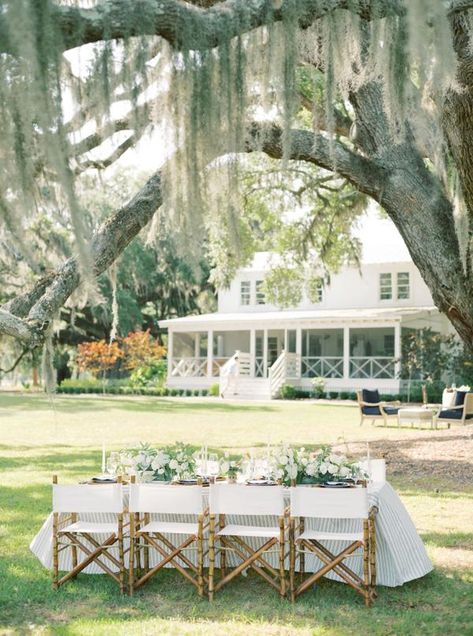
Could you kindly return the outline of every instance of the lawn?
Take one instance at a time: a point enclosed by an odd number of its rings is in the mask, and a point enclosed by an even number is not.
[[[76,396],[57,397],[0,395],[0,633],[77,634],[252,634],[375,635],[452,634],[473,635],[473,427],[438,431],[359,426],[358,408],[350,404],[318,404],[314,402],[233,403],[200,399]],[[178,574],[168,571],[156,578],[132,598],[122,597],[109,577],[82,575],[56,592],[51,591],[50,575],[27,548],[50,510],[50,482],[53,471],[59,473],[61,481],[75,482],[100,471],[100,451],[103,440],[110,451],[145,440],[161,445],[181,439],[200,446],[204,441],[216,449],[235,450],[266,446],[269,438],[274,444],[281,440],[309,447],[324,443],[337,444],[355,456],[364,454],[368,440],[373,455],[387,456],[388,477],[403,499],[425,543],[436,570],[431,575],[398,588],[379,588],[379,597],[373,609],[365,610],[361,598],[344,585],[328,582],[301,597],[295,605],[280,600],[267,585],[251,576],[241,578],[221,592],[212,604],[199,599]]]

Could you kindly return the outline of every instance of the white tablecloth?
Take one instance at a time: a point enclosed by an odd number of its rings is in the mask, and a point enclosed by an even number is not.
[[[373,483],[369,488],[370,504],[378,506],[378,514],[376,520],[376,538],[377,580],[379,585],[393,587],[402,585],[408,581],[422,577],[433,569],[424,546],[406,509],[395,491],[388,483]],[[30,544],[30,549],[46,568],[52,569],[52,514],[50,514],[39,531]],[[311,527],[323,530],[350,532],[359,530],[359,520],[306,520],[306,528]],[[70,550],[64,550],[59,555],[60,571],[69,571],[72,567],[72,556]],[[274,517],[246,517],[244,522],[250,525],[276,525]],[[322,565],[313,555],[306,555],[306,572],[314,571]],[[92,521],[114,521],[112,516],[104,514],[81,515],[82,519]],[[352,558],[349,565],[357,574],[362,575],[362,558]],[[342,543],[338,542],[325,542],[328,549],[335,552],[340,552]],[[99,567],[93,563],[83,570],[91,574],[104,573]],[[179,521],[189,520],[181,515],[166,516],[166,520]],[[239,561],[238,557],[230,555],[227,558],[228,565],[236,565]],[[183,539],[182,535],[168,537],[176,545],[181,543]],[[262,541],[257,539],[247,539],[249,544],[258,545]],[[230,515],[226,515],[227,524],[238,522]],[[157,560],[150,550],[150,562],[152,566]],[[340,580],[335,574],[329,573],[329,578]],[[276,566],[276,555],[273,562]],[[237,521],[242,524],[242,518]]]

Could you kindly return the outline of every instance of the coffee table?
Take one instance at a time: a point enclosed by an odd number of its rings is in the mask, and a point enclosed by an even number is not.
[[[438,409],[434,407],[406,407],[404,408],[400,408],[398,412],[398,427],[400,427],[402,422],[411,423],[411,425],[418,424],[419,428],[423,424],[430,424],[431,429],[437,428],[436,416]]]

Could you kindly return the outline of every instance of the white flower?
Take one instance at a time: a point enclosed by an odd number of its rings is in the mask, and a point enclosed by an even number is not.
[[[280,469],[277,469],[275,474],[277,479],[283,479],[284,475],[284,470]]]
[[[329,464],[325,462],[322,462],[320,465],[319,470],[322,475],[326,474],[328,471]]]
[[[288,471],[288,475],[290,478],[291,479],[297,479],[298,469],[297,465],[293,464],[291,466],[290,464]]]
[[[350,468],[346,466],[342,466],[339,473],[341,477],[347,477],[351,475],[351,470]]]
[[[329,458],[328,458],[331,463],[334,464],[341,465],[339,464],[343,463],[344,459],[342,456],[334,454],[330,454]]]
[[[157,472],[161,475],[164,474],[165,470],[164,472],[164,468],[159,468]]]
[[[317,473],[317,466],[316,464],[312,462],[307,465],[305,471],[308,476],[315,476]]]
[[[171,459],[169,463],[169,466],[171,470],[175,470],[179,468],[179,465],[177,460],[175,459]]]
[[[225,474],[229,471],[230,467],[230,462],[226,461],[222,461],[220,465],[220,469],[223,474]]]
[[[288,457],[285,455],[281,455],[279,458],[279,463],[285,466],[288,462]]]
[[[331,475],[333,475],[337,474],[338,470],[338,466],[335,464],[329,464],[327,470]]]

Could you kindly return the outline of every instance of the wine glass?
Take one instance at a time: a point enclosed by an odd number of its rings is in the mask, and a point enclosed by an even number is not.
[[[117,452],[111,452],[107,460],[106,469],[107,469],[107,473],[111,475],[116,475],[116,473],[120,463],[119,460],[119,453]]]
[[[214,478],[218,476],[219,472],[219,466],[218,455],[215,453],[210,453],[208,457],[207,468],[208,475],[210,478]]]

